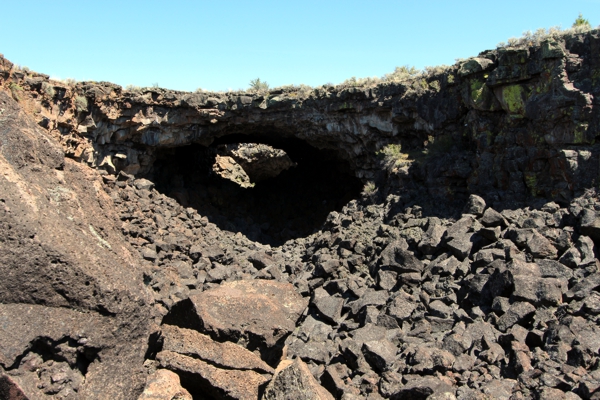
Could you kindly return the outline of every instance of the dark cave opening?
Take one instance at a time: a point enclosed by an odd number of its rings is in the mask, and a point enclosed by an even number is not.
[[[268,136],[230,135],[218,139],[208,147],[197,144],[174,148],[159,149],[149,177],[155,184],[158,191],[175,199],[183,206],[193,208],[223,230],[240,232],[253,241],[278,246],[289,240],[307,236],[320,228],[331,211],[338,211],[351,200],[359,196],[363,186],[362,182],[356,178],[347,161],[341,159],[335,151],[318,149],[301,140],[294,138],[276,138]],[[261,143],[283,150],[296,165],[271,178],[256,183],[254,187],[245,188],[214,173],[212,167],[215,162],[215,148],[220,145],[233,143]]]

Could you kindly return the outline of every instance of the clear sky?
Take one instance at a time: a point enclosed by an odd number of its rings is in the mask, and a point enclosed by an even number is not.
[[[106,0],[98,1],[0,0],[0,53],[15,63],[57,78],[83,80],[108,81],[122,85],[151,86],[156,83],[165,88],[191,91],[200,87],[207,90],[246,89],[251,79],[259,77],[272,87],[290,84],[321,85],[327,83],[339,83],[350,77],[380,76],[393,71],[396,66],[409,65],[419,68],[454,63],[455,59],[473,56],[527,30],[553,26],[570,27],[580,12],[595,28],[600,22],[600,0],[484,1],[421,0],[417,1],[369,0],[227,0],[168,1]]]

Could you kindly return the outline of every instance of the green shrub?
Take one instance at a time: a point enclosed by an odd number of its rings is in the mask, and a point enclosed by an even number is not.
[[[542,41],[549,39],[558,39],[569,34],[586,32],[592,29],[590,23],[580,15],[571,28],[563,30],[559,27],[551,27],[547,29],[543,28],[538,29],[534,32],[528,30],[524,32],[520,38],[510,38],[506,43],[502,42],[497,45],[497,48],[505,48],[510,47],[514,48],[527,47],[536,45],[540,45]]]
[[[136,93],[141,92],[142,88],[140,86],[130,85],[132,84],[128,85],[124,88],[128,91],[134,92]]]
[[[17,101],[20,101],[21,97],[21,92],[22,94],[23,89],[21,86],[14,82],[11,82],[8,87],[11,92],[12,97]]]
[[[75,105],[77,112],[81,112],[88,109],[88,102],[86,97],[84,96],[76,96],[75,99]]]
[[[580,12],[578,17],[573,24],[572,27],[573,28],[583,27],[591,29],[591,25],[587,19],[584,19],[581,13]]]
[[[54,87],[49,83],[47,82],[43,82],[41,88],[42,92],[50,97],[54,97],[55,93]]]
[[[360,86],[365,87],[374,86],[378,84],[382,81],[380,78],[376,77],[370,77],[362,78],[350,77],[352,78],[346,80],[339,85],[339,86],[344,87],[358,87]]]
[[[403,82],[415,77],[421,73],[421,71],[412,66],[405,65],[407,66],[396,67],[393,73],[388,74],[384,75],[384,80],[389,82],[398,83]]]
[[[400,144],[388,144],[375,154],[382,159],[384,165],[390,170],[408,161],[408,154],[402,153]]]
[[[251,80],[249,84],[250,86],[249,90],[255,92],[263,92],[268,91],[269,87],[269,84],[265,81],[261,81],[259,77],[255,79]]]
[[[370,181],[369,181],[364,185],[363,189],[363,193],[368,196],[370,196],[376,193],[377,189],[377,188],[374,182]]]

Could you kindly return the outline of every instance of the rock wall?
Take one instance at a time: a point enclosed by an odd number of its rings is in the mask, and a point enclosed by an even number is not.
[[[598,31],[566,35],[558,39],[548,39],[536,46],[485,51],[476,57],[399,84],[386,83],[371,87],[319,87],[308,93],[288,88],[261,94],[239,93],[186,93],[149,88],[127,91],[113,84],[84,82],[71,86],[49,81],[46,76],[13,71],[11,63],[2,59],[1,84],[15,88],[12,93],[29,99],[38,121],[62,141],[68,156],[88,163],[135,174],[147,172],[151,168],[155,149],[197,143],[208,144],[218,137],[235,134],[299,138],[316,147],[334,149],[341,157],[350,160],[358,178],[377,179],[381,169],[375,153],[388,143],[399,143],[414,162],[409,169],[411,183],[417,177],[432,194],[443,196],[477,193],[504,199],[523,199],[533,195],[567,202],[580,190],[592,186],[598,174],[598,154],[595,142],[599,127],[599,118],[594,106],[599,89],[598,54]]]
[[[0,57],[0,314],[0,399],[159,398],[271,399],[444,398],[563,399],[596,398],[600,392],[599,295],[600,201],[595,191],[600,162],[595,139],[599,132],[597,95],[600,88],[599,31],[547,39],[538,45],[498,49],[409,80],[368,87],[319,87],[309,92],[288,88],[262,93],[184,93],[151,88],[129,91],[108,83],[82,82],[68,85],[16,67]],[[319,228],[274,247],[220,226],[209,216],[160,191],[146,178],[156,175],[170,148],[220,143],[229,136],[277,142],[301,140],[347,161],[355,175],[368,183],[362,193],[329,214]]]

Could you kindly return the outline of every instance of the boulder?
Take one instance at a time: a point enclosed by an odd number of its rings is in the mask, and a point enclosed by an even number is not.
[[[424,264],[409,251],[404,248],[404,244],[400,241],[389,244],[382,252],[380,262],[382,267],[386,267],[401,273],[408,272],[422,272],[424,268]]]
[[[266,387],[262,398],[266,400],[286,400],[290,399],[305,400],[334,400],[332,394],[319,384],[310,371],[308,367],[299,357],[293,360],[285,360],[280,363],[276,370],[273,378]]]
[[[225,398],[230,398],[244,400],[257,400],[260,388],[269,380],[262,375],[252,370],[221,369],[201,360],[186,356],[170,351],[165,350],[158,353],[156,357],[162,367],[175,372],[182,377],[182,383],[190,392],[194,397],[208,395],[218,399]]]
[[[409,380],[398,392],[391,396],[391,400],[418,400],[430,398],[433,395],[446,395],[446,398],[453,399],[455,390],[447,381],[435,377],[427,376]]]
[[[312,303],[322,316],[326,320],[332,323],[336,324],[341,317],[342,308],[344,302],[343,298],[331,296],[325,290],[321,288],[317,288],[314,292],[313,296]]]
[[[390,369],[396,360],[397,347],[392,343],[385,339],[380,340],[364,342],[362,350],[366,360],[378,371],[382,372]]]
[[[512,277],[514,288],[512,295],[512,299],[519,301],[527,301],[537,306],[544,305],[556,306],[562,303],[562,285],[561,281],[555,278],[542,278],[529,275],[513,275]]]
[[[162,325],[163,349],[202,360],[220,368],[244,370],[252,370],[262,373],[274,373],[273,369],[256,355],[243,347],[230,342],[215,342],[208,336],[192,330],[170,325]]]
[[[533,305],[527,302],[517,302],[512,304],[505,314],[498,318],[497,322],[497,326],[500,331],[505,332],[511,327],[516,324],[524,321],[535,313],[536,309]]]
[[[469,214],[480,216],[482,215],[486,207],[486,203],[484,199],[477,195],[471,194],[464,209],[464,213]]]
[[[257,341],[261,345],[271,347],[283,339],[295,329],[296,323],[308,304],[308,300],[299,295],[291,284],[264,280],[241,280],[239,281],[225,282],[216,287],[190,297],[195,313],[201,321],[204,331],[222,340],[226,339],[236,342],[243,338],[249,341]]]
[[[148,376],[147,382],[143,392],[137,400],[192,400],[192,397],[188,391],[181,386],[179,376],[173,372],[165,369],[158,369],[156,372]]]

